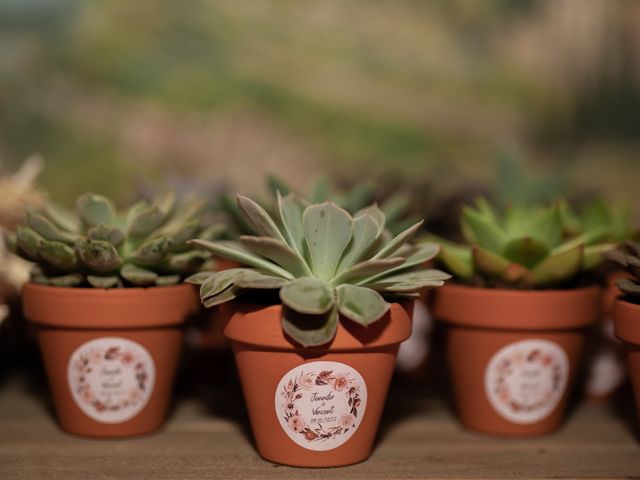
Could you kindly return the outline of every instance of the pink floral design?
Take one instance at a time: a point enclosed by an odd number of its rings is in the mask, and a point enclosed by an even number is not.
[[[358,409],[361,404],[360,389],[355,380],[351,379],[348,374],[334,374],[332,370],[324,370],[317,374],[313,373],[302,373],[296,377],[288,380],[280,394],[284,400],[283,407],[284,413],[283,417],[286,423],[291,430],[302,435],[305,440],[310,442],[317,441],[325,441],[331,438],[347,433],[351,428],[355,428],[356,420],[358,416]],[[336,425],[326,428],[320,425],[312,429],[300,414],[295,402],[303,398],[304,390],[310,390],[315,386],[325,386],[330,385],[333,391],[346,395],[350,413],[341,415]]]
[[[123,351],[120,346],[114,346],[106,349],[98,348],[94,348],[80,355],[75,362],[73,367],[77,374],[76,378],[77,384],[76,390],[79,396],[85,403],[90,404],[97,412],[118,411],[136,405],[142,398],[141,392],[147,389],[148,375],[144,363],[139,361],[133,353],[127,350]],[[137,389],[131,391],[129,395],[119,402],[114,403],[102,401],[95,396],[88,381],[87,376],[92,373],[94,368],[98,368],[105,361],[118,361],[127,367],[135,362],[135,368],[137,384]]]

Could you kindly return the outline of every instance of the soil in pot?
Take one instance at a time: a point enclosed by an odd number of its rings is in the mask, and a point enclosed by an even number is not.
[[[283,333],[281,319],[281,306],[261,306],[236,304],[237,310],[225,330],[225,335],[231,340],[258,452],[267,460],[286,465],[306,467],[334,467],[352,464],[365,460],[371,453],[395,364],[400,343],[408,338],[411,332],[411,309],[395,303],[383,319],[366,328],[346,320],[339,322],[337,334],[331,343],[322,347],[302,348]]]
[[[62,428],[71,433],[96,437],[119,437],[145,434],[158,429],[163,424],[169,405],[173,381],[182,344],[182,325],[186,317],[198,308],[197,294],[191,284],[166,287],[115,289],[107,290],[52,287],[26,284],[23,293],[24,315],[37,325],[39,342],[55,408]]]
[[[627,366],[634,392],[638,413],[640,416],[640,305],[629,302],[622,299],[618,299],[615,304],[614,311],[615,335],[624,343]]]
[[[544,434],[556,430],[561,424],[570,390],[575,378],[586,335],[586,328],[598,320],[601,298],[600,288],[592,287],[572,290],[518,291],[477,288],[457,285],[447,285],[436,292],[435,305],[435,316],[449,325],[447,336],[447,358],[456,406],[462,423],[470,429],[491,434],[507,436],[520,436]]]

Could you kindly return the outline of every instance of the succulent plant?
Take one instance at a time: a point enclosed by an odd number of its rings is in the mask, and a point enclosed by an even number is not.
[[[335,203],[353,215],[372,204],[376,193],[376,188],[373,182],[367,181],[356,184],[352,188],[339,191],[324,177],[320,177],[313,184],[309,190],[308,195],[301,195],[311,203],[315,204],[324,202],[330,199]],[[384,213],[386,217],[385,227],[391,234],[397,234],[419,221],[416,216],[410,214],[410,197],[402,192],[397,192],[381,202],[379,207]],[[293,193],[299,194],[289,185],[278,177],[271,175],[266,179],[272,196],[269,200],[258,201],[268,212],[274,212],[278,209],[276,203],[277,194],[286,195]],[[252,234],[256,233],[251,228],[244,220],[235,202],[232,198],[222,195],[221,200],[221,205],[231,218],[234,229],[237,232]]]
[[[640,243],[634,241],[626,240],[621,248],[608,252],[605,255],[608,259],[624,267],[629,272],[629,278],[623,278],[617,281],[617,285],[624,295],[626,299],[634,303],[640,304]]]
[[[442,240],[442,248],[438,258],[453,275],[464,281],[505,288],[541,288],[565,284],[574,279],[587,267],[591,267],[601,259],[601,246],[598,242],[605,234],[599,230],[565,239],[561,202],[546,208],[535,208],[516,206],[509,208],[502,217],[487,201],[481,198],[477,200],[475,208],[467,205],[462,211],[461,230],[468,245],[461,245]]]
[[[27,210],[26,223],[7,236],[7,243],[17,254],[36,264],[32,273],[32,281],[53,286],[110,288],[128,286],[145,286],[178,284],[185,277],[197,271],[210,256],[190,246],[186,240],[195,237],[212,238],[219,226],[202,230],[200,216],[205,203],[196,199],[184,202],[177,202],[174,194],[167,194],[151,202],[141,201],[132,206],[125,214],[117,212],[112,202],[104,196],[88,193],[78,197],[75,213],[55,204],[48,204],[41,210]]]
[[[304,347],[327,344],[335,335],[339,314],[365,327],[381,319],[389,308],[388,300],[417,297],[420,290],[441,285],[451,276],[439,271],[426,269],[423,265],[438,253],[438,245],[431,243],[413,246],[407,243],[423,223],[417,223],[388,241],[384,234],[385,214],[376,206],[371,206],[353,216],[333,203],[310,204],[294,194],[283,197],[277,193],[277,219],[272,218],[260,205],[246,197],[238,196],[237,203],[243,219],[258,234],[251,236],[241,236],[238,242],[197,240],[189,242],[217,255],[247,266],[214,273],[199,273],[186,280],[199,285],[202,302],[208,307],[228,301],[249,290],[277,290],[283,306],[283,330]]]

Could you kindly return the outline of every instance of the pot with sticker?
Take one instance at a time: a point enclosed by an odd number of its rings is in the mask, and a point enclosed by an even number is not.
[[[210,256],[192,249],[186,242],[190,235],[200,230],[199,216],[203,206],[198,202],[177,203],[171,194],[150,203],[142,201],[125,214],[117,212],[109,200],[99,195],[85,194],[78,199],[76,213],[51,204],[42,211],[28,213],[26,225],[18,228],[11,241],[16,252],[36,263],[30,282],[23,287],[23,304],[25,316],[37,326],[37,335],[54,405],[61,427],[71,433],[95,437],[120,437],[144,434],[156,430],[163,424],[170,402],[171,392],[183,338],[182,326],[187,316],[198,311],[197,293],[192,286],[180,283],[184,276],[192,273]]]
[[[462,423],[470,429],[495,435],[518,436],[551,433],[559,427],[564,417],[566,404],[580,366],[588,328],[599,319],[602,293],[600,287],[584,285],[587,269],[602,263],[602,253],[611,246],[590,243],[587,237],[566,238],[562,204],[546,207],[513,207],[502,214],[483,199],[474,207],[464,207],[462,221],[462,229],[468,245],[458,245],[444,240],[438,260],[458,280],[435,292],[434,313],[437,319],[447,324],[447,359],[456,407]]]
[[[423,266],[439,251],[436,244],[411,245],[409,241],[420,223],[393,238],[385,229],[385,215],[374,205],[353,216],[333,203],[312,205],[293,194],[283,198],[278,194],[277,217],[273,218],[255,202],[239,195],[238,206],[244,220],[258,235],[241,237],[239,242],[210,242],[198,240],[191,242],[217,255],[235,261],[247,267],[194,276],[189,280],[200,285],[200,296],[206,307],[232,301],[233,314],[224,331],[232,345],[257,449],[262,457],[276,463],[305,467],[332,467],[352,464],[365,460],[372,450],[400,344],[410,336],[412,302],[422,290],[442,285],[449,275]]]

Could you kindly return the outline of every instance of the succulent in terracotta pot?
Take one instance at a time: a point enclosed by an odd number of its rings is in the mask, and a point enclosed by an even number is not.
[[[628,370],[630,375],[635,394],[636,404],[640,414],[640,243],[633,241],[627,241],[621,249],[608,253],[607,257],[625,269],[627,276],[618,280],[618,286],[622,295],[616,300],[613,313],[616,336],[624,343]]]
[[[215,273],[198,273],[187,281],[199,284],[201,300],[208,307],[235,299],[236,312],[224,331],[232,343],[259,452],[263,457],[279,463],[302,466],[338,466],[362,461],[370,454],[399,346],[410,334],[410,303],[423,289],[441,286],[450,275],[423,266],[439,252],[436,244],[410,245],[409,241],[421,224],[416,224],[390,239],[385,234],[385,216],[378,207],[372,206],[353,216],[333,203],[310,204],[293,194],[277,197],[277,216],[273,218],[255,202],[245,197],[238,196],[238,206],[244,220],[258,234],[240,237],[239,242],[213,242],[193,239],[192,244],[246,266]],[[260,291],[269,293],[267,303],[257,303],[251,296]]]
[[[198,270],[209,255],[191,248],[187,241],[191,237],[209,233],[202,229],[200,218],[202,203],[196,200],[180,203],[170,193],[152,202],[139,202],[125,212],[118,212],[110,200],[103,196],[89,193],[78,197],[75,213],[50,203],[41,210],[27,212],[25,224],[17,227],[15,234],[8,235],[7,240],[19,255],[35,263],[31,281],[23,287],[23,303],[25,316],[38,326],[38,337],[61,426],[71,432],[89,436],[125,436],[146,433],[159,428],[167,410],[173,377],[182,343],[181,325],[188,314],[197,310],[197,296],[192,286],[181,283],[186,276]]]
[[[597,320],[600,307],[600,289],[595,286],[584,286],[581,282],[585,266],[591,264],[590,255],[602,256],[585,245],[594,240],[588,235],[565,238],[561,203],[548,207],[513,207],[501,214],[485,200],[479,200],[475,207],[466,207],[462,212],[461,229],[467,244],[461,245],[444,241],[438,258],[457,281],[436,292],[435,316],[450,325],[448,336],[448,359],[454,391],[461,420],[468,428],[499,435],[529,435],[551,432],[560,425],[570,387],[575,376],[585,335],[584,328]]]
[[[566,233],[574,235],[586,235],[592,239],[585,248],[595,253],[586,261],[586,267],[597,267],[595,273],[604,286],[602,301],[602,316],[598,330],[591,340],[587,353],[588,357],[587,380],[585,384],[585,393],[588,398],[597,400],[610,398],[624,382],[626,376],[624,355],[621,345],[614,335],[612,314],[616,297],[620,294],[615,282],[626,276],[625,271],[611,262],[602,262],[602,256],[615,249],[626,240],[633,238],[635,234],[633,226],[631,211],[628,205],[607,203],[602,197],[598,197],[575,211],[565,204],[563,210]]]

